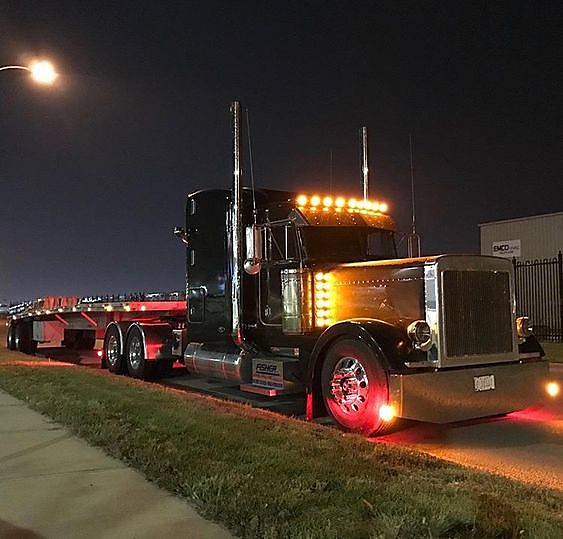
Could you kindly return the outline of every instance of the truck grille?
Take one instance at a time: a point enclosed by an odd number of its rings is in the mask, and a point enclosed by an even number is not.
[[[446,353],[449,358],[470,355],[480,355],[508,353],[512,351],[513,343],[510,284],[509,272],[480,270],[472,271],[446,270],[442,272],[442,280],[444,304],[444,322]]]

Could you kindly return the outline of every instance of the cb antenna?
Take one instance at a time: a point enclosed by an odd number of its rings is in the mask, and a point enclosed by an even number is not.
[[[421,253],[421,241],[419,236],[416,231],[415,197],[414,175],[413,156],[413,150],[412,137],[409,133],[410,162],[411,184],[412,217],[411,230],[410,234],[408,236],[407,248],[409,258],[419,257]]]
[[[253,219],[255,225],[257,222],[257,210],[256,206],[255,185],[254,174],[253,159],[250,128],[249,113],[248,107],[245,110],[247,129],[247,134],[249,153],[249,164],[250,172],[251,186],[253,209]]]
[[[363,126],[360,130],[360,141],[361,159],[360,163],[361,167],[361,174],[363,190],[363,198],[365,202],[368,197],[368,183],[369,179],[368,177],[369,173],[368,158],[368,140],[367,127]]]
[[[333,183],[333,152],[334,151],[330,150],[330,162],[329,169],[330,167],[329,182],[329,194],[332,195]]]

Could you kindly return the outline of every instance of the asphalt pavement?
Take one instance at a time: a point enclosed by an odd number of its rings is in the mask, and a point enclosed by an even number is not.
[[[555,399],[546,396],[545,405],[509,414],[503,417],[446,425],[417,423],[398,433],[385,437],[385,441],[406,445],[444,459],[537,485],[563,490],[563,395]],[[563,390],[563,364],[552,364],[550,368],[551,378],[559,381]]]

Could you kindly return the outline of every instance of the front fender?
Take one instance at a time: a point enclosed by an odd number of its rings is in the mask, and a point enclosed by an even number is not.
[[[370,319],[351,319],[336,324],[324,331],[318,339],[314,347],[309,360],[306,379],[307,387],[311,388],[315,375],[319,368],[320,360],[324,355],[329,347],[337,338],[351,338],[356,339],[367,344],[381,361],[383,368],[387,371],[395,369],[400,369],[411,349],[403,332],[395,326],[380,320]]]

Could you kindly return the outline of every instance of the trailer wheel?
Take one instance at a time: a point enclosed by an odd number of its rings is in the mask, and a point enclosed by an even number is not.
[[[144,348],[144,340],[142,330],[137,326],[135,325],[130,328],[127,338],[125,348],[125,356],[128,373],[132,377],[147,380],[152,378],[154,370],[154,365],[146,360]]]
[[[7,335],[7,348],[10,350],[16,350],[15,337],[15,326],[14,324],[10,324]]]
[[[32,355],[36,352],[37,346],[37,342],[33,340],[33,329],[30,323],[21,322],[16,325],[14,335],[14,341],[15,349],[23,353]]]
[[[124,358],[122,352],[123,348],[122,335],[118,327],[114,325],[110,325],[106,331],[104,338],[103,358],[104,358],[109,371],[115,374],[124,374],[126,370]]]
[[[323,398],[327,409],[334,420],[343,429],[368,435],[382,432],[390,426],[380,418],[380,407],[388,403],[388,386],[386,373],[374,352],[364,343],[350,339],[342,339],[335,342],[328,351],[321,369],[321,381]]]

